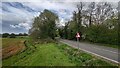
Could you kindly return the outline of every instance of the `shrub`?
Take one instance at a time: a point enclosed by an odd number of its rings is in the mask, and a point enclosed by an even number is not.
[[[99,43],[112,44],[116,44],[117,46],[118,42],[118,32],[114,29],[109,29],[104,25],[100,24],[102,25],[93,25],[87,29],[85,35],[86,33],[86,39],[92,42]]]

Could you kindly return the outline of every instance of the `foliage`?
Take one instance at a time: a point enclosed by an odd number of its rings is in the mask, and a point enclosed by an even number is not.
[[[12,33],[11,35],[10,33],[10,38],[15,38],[16,37],[14,33]]]
[[[86,33],[86,39],[92,42],[99,43],[113,44],[118,45],[118,31],[115,30],[115,28],[111,29],[110,29],[104,25],[100,24],[102,25],[93,25],[87,29],[85,35]]]
[[[15,35],[19,36],[28,36],[28,34],[26,33],[20,33]]]
[[[2,36],[2,38],[15,38],[17,36],[28,36],[28,34],[26,33],[21,33],[17,34],[11,33],[12,34],[8,33],[3,33]]]
[[[9,36],[9,33],[3,33],[2,36],[4,38]]]
[[[117,30],[118,31],[118,43],[119,43],[119,45],[120,45],[120,23],[119,23],[120,22],[120,12],[118,13],[118,30]],[[120,46],[119,46],[120,47]]]
[[[41,14],[37,17],[35,17],[34,22],[32,25],[32,28],[29,30],[30,36],[31,37],[34,39],[44,39],[49,38],[54,39],[54,38],[56,34],[56,23],[55,25],[57,18],[58,20],[58,16],[52,12],[48,10],[45,9],[42,13],[41,11]]]

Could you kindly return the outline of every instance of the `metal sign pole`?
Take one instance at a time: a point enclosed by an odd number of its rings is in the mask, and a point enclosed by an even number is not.
[[[79,42],[80,34],[78,32],[76,36],[78,45],[78,51],[79,49]]]
[[[79,38],[77,37],[78,48],[79,50]]]

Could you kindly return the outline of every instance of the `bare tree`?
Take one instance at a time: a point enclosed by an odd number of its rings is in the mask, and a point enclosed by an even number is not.
[[[78,26],[77,24],[78,30],[78,32],[81,32],[81,28],[82,24],[81,26],[82,20],[82,13],[84,5],[83,2],[80,2],[77,6],[78,11],[77,16],[76,20],[77,18],[77,22]]]
[[[92,22],[92,17],[94,12],[95,6],[95,2],[91,2],[88,7],[89,20],[89,26],[91,26]]]
[[[105,2],[101,2],[97,4],[95,11],[95,15],[94,16],[98,24],[105,22],[104,21],[112,16],[112,11],[113,9],[110,3]]]

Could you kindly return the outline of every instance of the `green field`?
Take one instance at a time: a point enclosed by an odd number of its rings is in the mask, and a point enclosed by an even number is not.
[[[9,58],[3,60],[2,65],[5,66],[112,66],[114,65],[105,61],[103,61],[93,56],[83,52],[84,51],[79,51],[76,49],[70,47],[65,44],[59,43],[53,43],[39,44],[34,45],[36,46],[31,45],[28,41],[27,44],[27,46],[26,50],[23,51]]]

